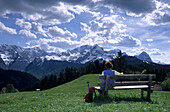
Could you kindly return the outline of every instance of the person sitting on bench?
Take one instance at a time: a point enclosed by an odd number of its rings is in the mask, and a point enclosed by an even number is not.
[[[123,73],[120,73],[115,70],[112,70],[113,66],[113,64],[109,61],[105,63],[105,68],[107,69],[103,71],[102,74],[103,75],[123,75]],[[110,79],[110,82],[113,83],[115,82],[115,79]],[[101,81],[103,82],[101,83],[106,83],[106,79],[105,79]],[[114,87],[109,87],[112,88]]]

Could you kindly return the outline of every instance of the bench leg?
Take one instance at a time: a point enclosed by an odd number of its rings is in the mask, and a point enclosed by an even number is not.
[[[141,89],[141,99],[143,99],[143,89]]]
[[[108,91],[109,90],[105,91],[105,95],[107,96],[108,95]]]
[[[152,78],[150,74],[149,75],[149,80],[147,93],[147,99],[150,103],[151,99],[150,98],[151,94],[151,90]]]
[[[103,95],[107,96],[108,95],[108,91],[100,90],[98,90],[100,96]]]
[[[104,90],[98,90],[100,97],[102,95],[103,91]]]
[[[152,89],[148,88],[147,95],[147,99],[150,103],[151,99],[150,98],[151,94],[151,90]]]

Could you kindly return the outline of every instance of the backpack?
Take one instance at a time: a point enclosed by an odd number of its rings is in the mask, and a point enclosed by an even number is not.
[[[89,94],[88,92],[84,98],[86,103],[87,102],[90,103],[88,102],[93,102],[93,93],[95,93],[95,97],[96,97],[95,88],[94,87],[90,87],[89,90]]]

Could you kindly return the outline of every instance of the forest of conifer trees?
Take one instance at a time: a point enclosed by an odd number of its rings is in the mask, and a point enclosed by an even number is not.
[[[29,90],[28,91],[32,90],[33,91],[37,89],[38,88],[42,90],[45,90],[65,83],[73,80],[83,75],[88,74],[101,74],[104,69],[105,71],[104,65],[105,61],[101,62],[98,61],[100,60],[96,60],[96,61],[88,63],[87,65],[79,69],[77,67],[73,68],[66,67],[66,69],[64,70],[57,76],[53,74],[49,76],[44,77],[42,80],[35,84],[23,90],[25,91]],[[141,65],[137,66],[132,65],[128,65],[125,61],[125,57],[121,55],[121,51],[118,56],[115,60],[111,61],[113,64],[113,69],[119,71],[117,72],[122,72],[125,74],[156,74],[156,81],[157,83],[162,85],[163,90],[170,90],[170,72],[162,67],[160,65],[159,69],[157,66]]]

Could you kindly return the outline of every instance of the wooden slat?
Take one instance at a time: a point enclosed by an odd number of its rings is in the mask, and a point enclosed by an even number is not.
[[[148,85],[138,85],[134,86],[118,86],[111,88],[107,88],[110,90],[117,90],[130,89],[147,89],[148,87]],[[95,87],[95,89],[99,90],[100,89],[102,88],[100,87]]]
[[[101,87],[93,87],[97,90],[100,90]]]
[[[109,81],[109,86],[127,86],[130,85],[128,86],[133,85],[148,85],[149,81],[123,81],[119,82],[111,83]],[[105,86],[105,83],[102,83],[102,82],[97,85],[99,86]],[[153,80],[151,85],[153,86],[156,82],[154,81]]]
[[[135,86],[117,86],[112,89],[143,89],[148,88],[148,85],[137,85]]]
[[[111,77],[112,79],[116,79],[116,81],[129,81],[138,80],[136,81],[144,80],[148,80],[149,78],[149,74],[125,74],[122,76],[112,75]],[[106,74],[105,76],[103,75],[99,75],[99,79],[106,79]],[[154,74],[150,74],[152,78],[152,79],[156,79],[156,75]]]
[[[120,82],[115,82],[115,86],[122,86],[135,85],[148,85],[149,81],[122,81]],[[154,81],[152,81],[152,85],[153,85],[157,82]]]

